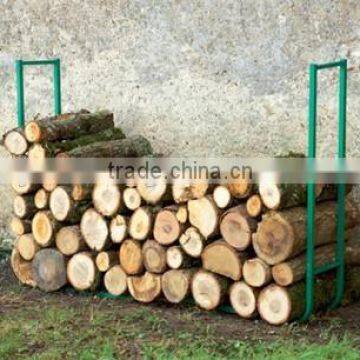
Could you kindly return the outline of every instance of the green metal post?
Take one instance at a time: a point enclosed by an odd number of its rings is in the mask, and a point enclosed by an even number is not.
[[[24,92],[23,71],[23,64],[22,60],[16,60],[15,65],[16,77],[17,99],[17,119],[18,127],[23,128],[24,128],[25,121],[24,104]]]
[[[60,63],[60,59],[55,59],[54,61],[53,74],[54,80],[53,78],[54,86],[54,109],[55,115],[60,115],[61,113],[61,84]]]

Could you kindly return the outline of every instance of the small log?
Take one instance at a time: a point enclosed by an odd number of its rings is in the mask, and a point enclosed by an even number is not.
[[[272,281],[271,267],[262,260],[258,258],[251,259],[245,260],[242,271],[243,273],[243,277],[246,283],[252,287],[261,287],[266,285]]]
[[[239,281],[232,284],[229,291],[229,297],[230,303],[233,308],[238,315],[243,318],[248,319],[255,317],[257,314],[257,301],[259,290],[253,288],[247,284],[243,281]]]
[[[219,218],[221,213],[220,211],[211,197],[207,196],[196,200],[190,200],[188,203],[189,220],[190,224],[199,229],[199,232],[203,235],[205,239],[215,236],[219,233]]]
[[[113,216],[119,211],[122,204],[120,190],[119,186],[115,183],[105,182],[100,184],[96,184],[93,191],[92,196],[93,203],[96,210],[105,216]]]
[[[94,113],[82,113],[82,112],[71,114],[69,114],[66,119],[63,114],[58,117],[52,117],[41,119],[36,119],[29,122],[28,123],[25,128],[25,133],[26,139],[30,142],[50,142],[60,140],[74,139],[85,135],[97,133],[105,129],[114,127],[113,114],[105,110]]]
[[[58,251],[54,249],[42,249],[36,253],[33,262],[33,270],[35,279],[38,287],[42,290],[48,292],[52,292],[57,290],[64,286],[67,282],[66,263],[64,255]]]
[[[13,172],[11,175],[11,186],[13,190],[14,190],[16,194],[21,195],[29,194],[35,192],[40,186],[40,184],[37,184],[33,182],[33,178],[30,173],[22,172]]]
[[[11,263],[11,267],[15,276],[22,284],[27,285],[32,287],[36,287],[36,281],[34,277],[32,262],[33,261],[27,261],[22,258],[16,248],[13,248],[11,255],[10,261]]]
[[[83,237],[81,233],[79,225],[69,226],[63,227],[57,232],[55,242],[56,242],[56,246],[61,253],[67,256],[70,256],[78,252],[85,250],[87,246]]]
[[[58,186],[51,192],[49,202],[49,207],[56,220],[61,221],[65,221],[72,224],[78,223],[81,219],[83,214],[90,205],[88,202],[77,202],[73,200],[71,196],[72,188],[64,186]]]
[[[136,275],[142,273],[144,269],[144,263],[141,243],[139,241],[132,239],[127,239],[123,241],[120,247],[119,258],[121,266],[128,275]]]
[[[198,179],[198,180],[186,178],[174,178],[172,188],[172,197],[176,203],[185,203],[191,200],[199,199],[205,196],[209,189],[209,183],[207,179]]]
[[[40,210],[43,210],[47,208],[49,203],[49,199],[50,195],[45,189],[41,188],[35,193],[34,198],[34,203],[36,208]]]
[[[149,303],[153,301],[160,296],[161,292],[161,276],[157,274],[154,274],[147,272],[141,276],[129,276],[127,279],[127,283],[128,289],[132,297],[137,301],[145,303]]]
[[[227,186],[221,185],[220,185],[214,188],[213,197],[214,201],[218,208],[223,209],[224,209],[230,206],[232,202],[232,197],[230,191]]]
[[[100,251],[108,247],[110,243],[108,224],[104,217],[91,207],[90,209],[86,210],[81,219],[80,228],[85,241],[91,250]]]
[[[255,195],[250,196],[247,201],[246,204],[246,209],[249,216],[255,218],[261,215],[263,208],[263,204],[261,198],[258,194],[253,194]]]
[[[128,225],[127,227],[128,222],[128,218],[125,217],[121,215],[116,215],[111,221],[109,226],[110,230],[110,236],[113,243],[120,243],[126,238],[128,230]]]
[[[165,173],[156,174],[150,175],[152,174],[141,174],[140,172],[137,176],[136,184],[137,182],[137,190],[141,197],[145,202],[149,204],[154,205],[161,201],[168,200],[170,199],[170,195],[168,191],[167,181]]]
[[[57,187],[58,183],[58,174],[54,172],[44,172],[42,175],[43,188],[48,192],[51,192]]]
[[[183,230],[183,225],[182,227],[177,218],[178,206],[170,206],[163,209],[158,212],[155,218],[153,234],[155,239],[159,244],[166,245],[170,245],[174,243],[180,236]]]
[[[200,257],[204,247],[205,241],[205,239],[195,227],[189,227],[180,237],[179,241],[180,245],[184,251],[185,253],[194,258],[198,258]]]
[[[257,256],[270,265],[274,265],[296,256],[306,249],[306,208],[298,207],[278,212],[272,211],[264,214],[256,232],[253,237],[253,246]],[[335,241],[336,233],[336,202],[325,202],[317,205],[315,215],[315,245],[317,246]],[[359,224],[360,220],[358,208],[348,199],[346,202],[346,228],[350,229]]]
[[[106,289],[111,295],[118,296],[126,292],[127,288],[127,276],[123,269],[122,269],[120,265],[114,265],[105,273],[104,280],[104,285]]]
[[[28,143],[24,134],[23,130],[20,128],[14,128],[3,135],[3,144],[7,151],[11,154],[18,156],[25,154],[28,150]]]
[[[228,289],[228,280],[216,274],[204,270],[200,270],[195,273],[192,279],[192,284],[191,289],[193,298],[197,305],[206,310],[213,310],[219,306],[224,300]]]
[[[39,245],[36,242],[32,234],[28,233],[20,236],[19,237],[16,242],[16,247],[21,257],[25,260],[29,261],[33,259],[35,255],[39,250],[40,249]]]
[[[142,199],[140,194],[136,188],[127,187],[123,192],[123,200],[124,204],[128,209],[133,211],[140,207],[142,204]]]
[[[206,246],[201,255],[202,265],[204,269],[220,275],[222,275],[236,281],[241,279],[242,274],[242,265],[246,258],[245,254],[237,252],[237,251],[223,240],[218,240]]]
[[[154,240],[147,240],[144,244],[142,248],[143,260],[146,270],[152,273],[162,273],[166,270],[167,266],[166,257],[166,249],[161,245]]]
[[[49,247],[53,245],[55,241],[55,236],[61,226],[55,219],[50,211],[39,211],[34,217],[32,223],[32,232],[36,242],[42,247]]]
[[[221,219],[220,226],[220,232],[225,241],[230,245],[236,249],[240,251],[244,250],[250,246],[252,239],[252,234],[256,231],[257,227],[257,221],[249,216],[244,205],[240,205],[235,207],[231,208],[224,213]]]
[[[178,211],[177,209],[176,217],[180,224],[186,224],[188,219],[188,213],[187,206],[185,205],[181,205],[179,206],[178,207]]]
[[[172,246],[166,249],[166,262],[169,268],[173,269],[177,269],[190,267],[192,263],[192,259],[188,256],[180,246]]]
[[[14,198],[13,205],[13,211],[16,216],[20,218],[30,218],[36,213],[37,209],[35,206],[34,201],[34,197],[31,195],[18,195]]]
[[[23,234],[31,232],[31,226],[32,222],[31,220],[21,219],[17,217],[13,216],[10,222],[10,223],[9,227],[12,233],[17,236],[23,235]]]
[[[234,169],[233,173],[227,176],[226,185],[230,192],[231,196],[237,199],[244,199],[250,196],[253,188],[253,184],[251,180],[251,174],[248,172],[244,172],[241,170],[235,171]]]
[[[141,207],[136,209],[130,218],[129,223],[129,229],[128,227],[129,234],[133,239],[140,240],[145,240],[149,235],[152,229],[153,221],[153,213],[149,207]]]
[[[118,264],[119,262],[119,253],[115,251],[103,251],[97,254],[95,262],[97,267],[100,272],[104,272],[108,271],[111,267]]]
[[[183,301],[191,292],[191,284],[193,276],[197,269],[181,269],[177,270],[173,269],[164,273],[161,278],[161,285],[162,291],[166,299],[171,303],[177,304]]]
[[[88,252],[81,252],[72,256],[69,261],[67,267],[67,276],[69,281],[73,287],[77,290],[81,291],[88,290],[92,290],[96,289],[99,283],[100,276],[97,268],[95,264],[95,254]]]

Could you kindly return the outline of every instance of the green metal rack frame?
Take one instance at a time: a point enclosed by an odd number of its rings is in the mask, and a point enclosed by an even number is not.
[[[338,185],[337,191],[336,236],[336,246],[335,261],[326,264],[320,267],[315,267],[314,262],[315,226],[315,181],[311,181],[307,183],[307,222],[306,275],[306,304],[304,313],[301,320],[305,321],[309,319],[313,311],[314,305],[314,294],[315,276],[332,270],[336,270],[335,290],[335,295],[330,305],[331,309],[338,307],[342,301],[345,285],[344,244],[345,220],[345,183],[341,181]],[[339,67],[339,88],[338,129],[338,144],[337,159],[344,159],[346,156],[346,107],[347,85],[347,60],[343,59],[339,61],[322,64],[310,64],[309,105],[309,114],[308,151],[309,165],[313,168],[313,162],[316,157],[317,92],[317,75],[319,70]]]
[[[18,127],[23,128],[25,125],[25,111],[24,88],[24,66],[32,66],[53,65],[53,87],[54,107],[54,111],[55,115],[61,114],[61,82],[60,63],[60,59],[46,60],[37,60],[25,61],[20,59],[15,62],[16,81],[17,97],[17,119]]]

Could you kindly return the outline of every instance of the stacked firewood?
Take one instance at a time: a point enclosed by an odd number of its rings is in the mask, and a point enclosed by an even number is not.
[[[13,187],[17,195],[14,201],[14,215],[10,227],[17,237],[11,259],[13,271],[22,283],[48,291],[55,291],[68,284],[80,291],[99,289],[102,285],[110,294],[119,295],[128,292],[138,302],[149,303],[162,296],[171,303],[178,304],[191,295],[197,305],[206,310],[213,310],[225,303],[230,303],[236,313],[245,319],[259,316],[270,324],[281,324],[301,315],[305,307],[306,231],[306,186],[294,184],[282,185],[264,182],[253,184],[248,173],[212,184],[205,177],[197,180],[182,175],[169,183],[164,173],[155,177],[138,174],[120,186],[107,174],[98,174],[94,185],[74,184],[58,185],[54,176],[45,175],[42,185],[14,181]],[[54,118],[36,119],[28,123],[24,131],[16,128],[4,135],[4,146],[15,156],[27,155],[31,161],[42,161],[47,157],[139,157],[151,154],[151,146],[143,137],[126,138],[121,130],[114,127],[112,114],[106,111],[92,113],[83,111]],[[317,205],[315,217],[316,231],[315,265],[319,266],[334,261],[336,232],[336,186],[319,184],[316,189]],[[347,275],[346,298],[360,295],[360,242],[352,235],[360,221],[358,208],[347,198],[346,205],[346,251]],[[333,274],[329,273],[315,282],[315,307],[318,311],[330,300],[335,283]]]

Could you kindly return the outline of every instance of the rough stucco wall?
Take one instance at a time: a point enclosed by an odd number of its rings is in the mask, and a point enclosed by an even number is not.
[[[63,99],[63,111],[88,107],[92,110],[105,107],[115,112],[117,122],[130,134],[141,133],[151,139],[156,150],[165,154],[200,155],[216,154],[264,156],[289,150],[302,151],[306,143],[308,63],[312,61],[327,61],[344,57],[349,58],[348,148],[352,156],[360,156],[358,137],[360,133],[359,111],[360,29],[360,2],[356,0],[341,1],[231,0],[126,1],[112,0],[96,1],[0,0],[0,61],[2,66],[0,74],[1,94],[0,101],[1,131],[13,127],[15,119],[15,98],[13,60],[17,58],[26,59],[60,57],[62,61]],[[332,154],[336,140],[336,72],[321,73],[319,108],[319,154]],[[26,69],[26,101],[28,118],[36,113],[46,114],[52,109],[50,69]],[[4,221],[8,213],[9,194],[2,191],[0,222]]]

